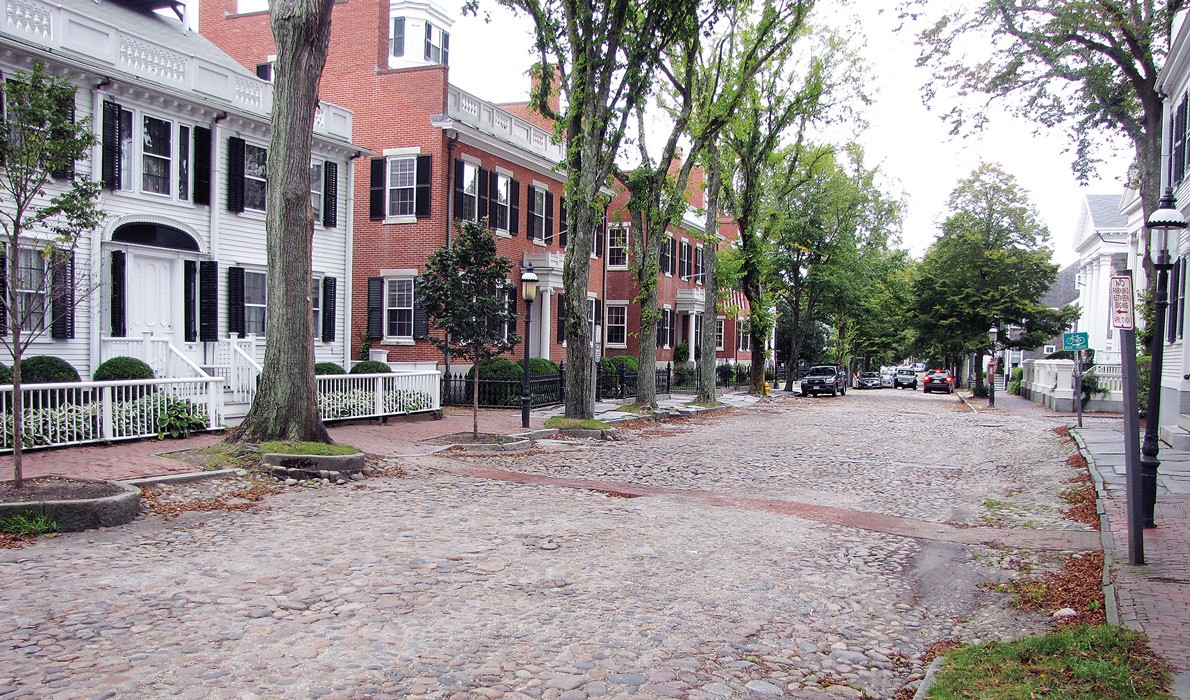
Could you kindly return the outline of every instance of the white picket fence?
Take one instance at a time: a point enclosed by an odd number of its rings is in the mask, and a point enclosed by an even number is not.
[[[161,425],[160,417],[168,411],[188,414],[207,431],[223,427],[223,379],[219,377],[187,377],[185,378],[31,384],[23,386],[23,442],[26,449],[114,441],[158,436]],[[14,397],[12,385],[1,385],[0,390],[0,418],[4,423],[0,436],[0,452],[10,452],[13,447]]]
[[[337,375],[321,375],[317,377],[320,414],[324,421],[362,419],[440,410],[441,406],[441,375],[436,370],[379,374]]]

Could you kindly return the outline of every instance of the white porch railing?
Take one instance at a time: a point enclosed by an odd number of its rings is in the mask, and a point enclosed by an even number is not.
[[[167,411],[176,416],[190,416],[193,431],[223,428],[222,377],[195,377],[120,381],[31,384],[23,386],[23,443],[26,449],[63,446],[159,436],[159,431],[169,428],[162,420]],[[12,451],[14,398],[12,385],[1,385],[0,390],[0,417],[4,422],[0,437],[0,452]]]
[[[1123,388],[1122,365],[1117,363],[1115,364],[1102,364],[1098,363],[1092,368],[1098,380],[1099,387],[1109,391],[1111,395],[1109,398],[1114,397],[1117,393],[1122,394]]]
[[[229,340],[217,343],[215,347],[215,370],[227,378],[225,387],[232,395],[232,400],[237,403],[250,403],[254,396],[262,367],[255,359],[258,341],[254,334],[240,339],[234,333]]]
[[[146,331],[141,339],[108,337],[102,338],[103,356],[105,360],[120,356],[128,356],[143,360],[153,371],[155,376],[160,378],[205,377],[210,376],[167,338],[154,336]]]
[[[1074,362],[1070,360],[1028,360],[1023,363],[1024,369],[1021,388],[1021,396],[1051,408],[1063,410],[1073,410],[1075,406]],[[1096,364],[1092,368],[1098,380],[1098,386],[1108,391],[1107,395],[1098,394],[1092,398],[1092,410],[1113,410],[1112,407],[1121,402],[1123,386],[1121,364]]]
[[[321,375],[316,378],[318,386],[318,398],[321,416],[324,421],[369,418],[438,410],[442,407],[440,400],[441,375],[436,371],[420,371],[383,374],[338,375]]]

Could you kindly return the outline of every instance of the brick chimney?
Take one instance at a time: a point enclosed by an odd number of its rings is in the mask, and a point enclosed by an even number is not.
[[[550,64],[544,68],[552,73],[551,82],[551,89],[548,98],[548,106],[557,114],[560,110],[560,97],[561,87],[560,82],[561,76],[556,65]],[[533,65],[530,70],[531,80],[531,95],[537,91],[543,75],[543,68],[542,64],[538,63]]]

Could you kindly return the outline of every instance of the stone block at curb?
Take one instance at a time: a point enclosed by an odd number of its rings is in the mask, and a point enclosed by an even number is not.
[[[311,479],[321,478],[328,479],[338,479],[348,477],[353,474],[362,472],[366,464],[366,455],[361,452],[355,454],[341,455],[299,455],[272,453],[261,454],[261,467],[279,478]]]
[[[35,501],[0,504],[0,517],[31,512],[42,513],[55,521],[59,532],[75,532],[102,527],[108,527],[125,524],[134,520],[139,511],[140,489],[134,486],[114,481],[103,482],[120,489],[120,493],[105,497],[86,499],[50,501]]]
[[[559,434],[566,437],[590,439],[603,439],[603,433],[608,431],[596,429],[567,428],[559,430]]]
[[[526,439],[527,440],[550,439],[556,437],[559,431],[556,429],[551,429],[545,428],[526,432],[511,434],[510,437]]]
[[[122,480],[121,483],[139,487],[140,486],[159,484],[174,484],[183,483],[227,476],[242,476],[246,474],[246,470],[238,468],[228,468],[215,470],[182,473]]]
[[[912,700],[925,700],[935,681],[935,677],[944,662],[944,657],[936,657],[926,670],[925,675],[917,689]]]
[[[530,449],[533,443],[528,439],[522,439],[500,444],[454,444],[447,446],[469,452],[498,452],[521,451]]]

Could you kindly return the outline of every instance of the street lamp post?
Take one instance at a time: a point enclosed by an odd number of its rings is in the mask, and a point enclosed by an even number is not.
[[[1150,252],[1157,275],[1157,284],[1154,303],[1155,311],[1152,340],[1148,403],[1146,413],[1146,428],[1141,447],[1140,470],[1140,498],[1143,510],[1144,528],[1155,527],[1155,511],[1157,472],[1160,462],[1157,458],[1159,447],[1158,442],[1161,382],[1165,337],[1165,319],[1167,308],[1168,271],[1172,268],[1171,249],[1178,245],[1178,238],[1187,225],[1186,219],[1177,209],[1172,190],[1167,188],[1156,210],[1150,216],[1147,223],[1150,236]]]
[[[997,345],[999,330],[995,324],[988,330],[988,336],[991,342],[991,359],[988,376],[989,408],[995,408],[995,377]]]
[[[525,353],[521,401],[522,407],[522,427],[527,429],[530,425],[530,405],[531,401],[530,386],[530,358],[531,336],[531,309],[537,293],[538,278],[530,265],[520,276],[522,297],[526,303],[525,320],[525,336],[524,341]]]

